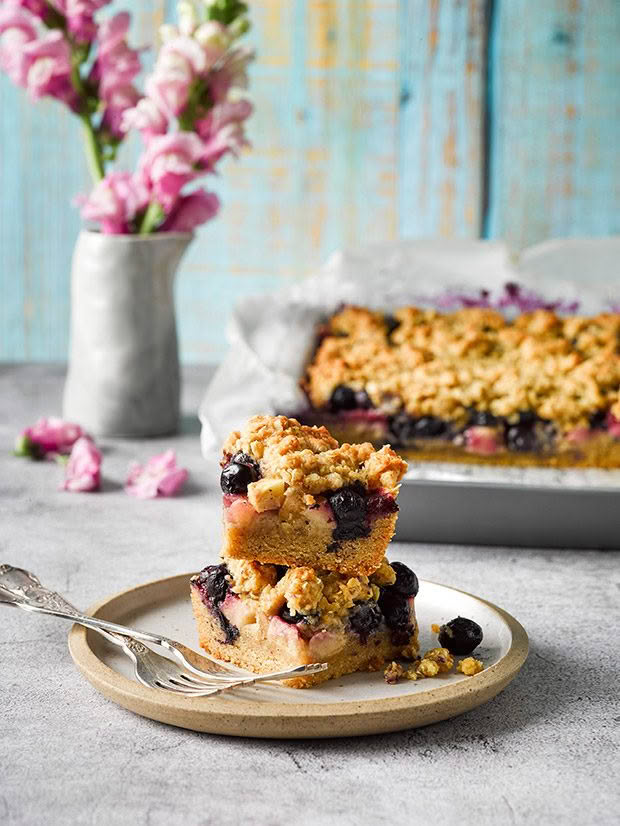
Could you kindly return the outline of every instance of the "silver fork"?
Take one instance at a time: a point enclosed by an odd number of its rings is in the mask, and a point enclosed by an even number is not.
[[[183,654],[183,650],[189,652],[187,647],[167,637],[133,629],[83,614],[60,595],[43,587],[37,577],[28,571],[5,564],[0,566],[0,603],[30,611],[55,616],[75,622],[97,631],[110,642],[120,647],[132,661],[136,678],[146,686],[164,689],[189,696],[204,696],[242,685],[251,685],[260,681],[285,679],[301,674],[311,674],[327,669],[327,663],[316,663],[298,666],[284,671],[255,675],[211,658],[202,657],[191,651],[192,655],[209,666],[204,670],[193,665]],[[175,665],[168,658],[156,653],[146,646],[144,642],[161,646],[175,657],[181,666]]]

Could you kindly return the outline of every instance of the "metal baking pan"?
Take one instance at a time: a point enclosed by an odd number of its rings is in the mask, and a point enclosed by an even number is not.
[[[486,473],[478,473],[479,468],[451,470],[434,466],[425,468],[414,468],[405,476],[399,496],[399,512],[395,540],[436,543],[554,548],[599,549],[620,549],[620,474],[615,471],[551,471],[544,469],[486,469]]]

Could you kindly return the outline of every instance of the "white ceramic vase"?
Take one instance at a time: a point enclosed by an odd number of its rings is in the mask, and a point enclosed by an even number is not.
[[[106,235],[97,232],[81,231],[73,255],[71,283],[71,334],[69,366],[64,395],[64,417],[79,424],[94,435],[130,437],[148,437],[172,434],[178,429],[180,406],[180,376],[173,290],[177,267],[192,237],[191,233],[163,233],[150,236]]]

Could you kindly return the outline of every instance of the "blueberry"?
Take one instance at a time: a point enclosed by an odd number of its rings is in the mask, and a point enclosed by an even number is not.
[[[404,445],[418,438],[434,438],[445,435],[449,429],[448,423],[439,417],[431,416],[426,416],[418,418],[414,418],[403,412],[402,412],[390,418],[389,423],[390,432],[394,437],[396,444]]]
[[[589,420],[589,424],[592,429],[604,429],[608,415],[607,410],[597,410],[590,415]]]
[[[535,451],[538,447],[538,440],[537,435],[533,427],[527,424],[517,424],[508,427],[506,431],[506,444],[510,450],[518,452],[530,452]]]
[[[392,588],[385,588],[382,592],[379,599],[379,606],[385,618],[387,626],[394,631],[406,631],[411,627],[408,598],[399,593]]]
[[[333,533],[333,540],[351,539],[368,536],[370,532],[367,515],[367,508],[364,488],[358,483],[329,494],[327,498],[337,523]]]
[[[405,445],[414,438],[414,426],[415,420],[406,413],[402,412],[389,418],[388,423],[390,434],[395,444],[401,445]]]
[[[468,425],[473,426],[492,427],[498,424],[499,421],[497,417],[492,414],[489,411],[477,410],[473,408],[469,410]]]
[[[370,409],[374,407],[373,403],[368,394],[365,390],[360,390],[355,393],[356,401],[356,407],[360,409]]]
[[[396,500],[393,495],[382,490],[377,490],[368,494],[366,501],[367,512],[369,516],[373,515],[379,517],[389,515],[387,514],[398,512],[399,509]]]
[[[338,385],[332,392],[329,402],[330,411],[336,412],[343,410],[349,410],[357,408],[356,392],[353,389],[344,385]]]
[[[226,638],[222,641],[226,644],[233,644],[238,637],[239,637],[240,631],[238,627],[230,622],[218,608],[217,611],[219,621]]]
[[[233,456],[228,464],[224,468],[221,474],[220,483],[222,491],[227,494],[243,494],[247,493],[247,488],[250,483],[257,481],[260,477],[260,469],[258,463],[247,454],[243,453],[238,453]]]
[[[459,655],[466,655],[471,654],[478,645],[482,642],[483,634],[481,627],[475,622],[469,619],[460,616],[441,626],[440,632],[438,638],[439,644],[443,647],[447,648],[452,654]]]
[[[293,613],[289,610],[287,605],[285,604],[281,611],[279,615],[281,619],[285,622],[289,624],[296,624],[300,622],[305,619],[305,615],[297,612]]]
[[[229,585],[227,579],[229,572],[226,564],[206,566],[194,580],[202,595],[203,600],[219,623],[224,635],[223,643],[232,645],[239,635],[239,628],[231,623],[218,606],[225,600],[229,590]]]
[[[414,436],[422,438],[434,438],[443,435],[446,431],[448,427],[446,422],[440,418],[433,416],[426,416],[418,419],[414,425]]]
[[[200,588],[213,603],[217,605],[225,599],[229,589],[227,577],[229,573],[226,564],[215,565],[207,566],[199,573],[197,582]]]
[[[401,322],[393,316],[387,313],[384,317],[384,323],[385,321],[387,335],[388,337],[400,326]]]
[[[382,614],[380,609],[376,603],[372,602],[365,602],[353,606],[349,616],[349,623],[351,628],[360,638],[361,642],[366,643],[370,634],[376,630],[382,621]]]
[[[406,597],[416,596],[419,590],[419,582],[415,573],[407,566],[403,563],[398,561],[390,563],[396,574],[396,581],[391,587],[397,592]]]

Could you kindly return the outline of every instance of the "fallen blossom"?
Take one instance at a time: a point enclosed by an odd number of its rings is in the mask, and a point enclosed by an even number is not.
[[[65,477],[62,489],[72,492],[88,492],[100,490],[100,472],[102,461],[102,455],[92,440],[86,436],[82,436],[74,444],[66,466]]]
[[[65,421],[58,417],[40,418],[33,426],[25,429],[16,440],[15,449],[15,455],[39,459],[44,458],[51,454],[68,454],[76,441],[85,434],[82,428],[77,424]]]
[[[186,469],[178,467],[176,463],[176,455],[173,450],[169,450],[150,458],[144,466],[134,463],[130,468],[125,488],[126,492],[131,495],[142,499],[171,496],[178,492],[186,481],[189,475]]]

